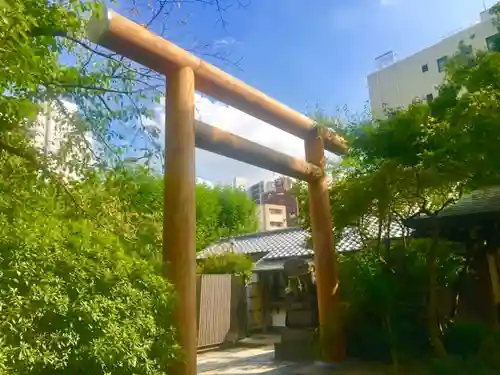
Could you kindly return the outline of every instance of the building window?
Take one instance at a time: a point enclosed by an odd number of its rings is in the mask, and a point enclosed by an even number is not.
[[[283,210],[281,209],[274,208],[270,208],[269,211],[270,214],[279,214],[279,215],[283,214]]]
[[[429,94],[427,94],[426,97],[427,102],[429,102],[433,101],[434,97],[433,99],[433,94],[431,93]]]
[[[428,64],[423,64],[425,65],[422,65],[421,69],[423,73],[428,72]]]
[[[283,222],[274,221],[270,221],[269,223],[271,227],[276,228],[281,228],[285,225],[284,224]]]
[[[472,67],[474,64],[474,53],[472,45],[466,45],[462,42],[459,46],[459,55],[461,55],[464,60],[464,62],[467,66]]]
[[[448,58],[447,56],[444,56],[438,59],[437,60],[438,71],[441,72],[445,71],[446,65]]]
[[[489,51],[498,52],[500,52],[500,33],[498,33],[496,34],[491,36],[487,38],[486,39],[486,44]]]
[[[286,290],[288,282],[287,278],[283,272],[274,272],[269,274],[269,280],[268,278],[269,286],[269,292],[271,299],[270,303],[280,302],[284,301],[286,297]]]
[[[463,51],[464,55],[468,57],[473,56],[473,49],[472,45],[466,45],[464,44],[462,48],[462,53]]]

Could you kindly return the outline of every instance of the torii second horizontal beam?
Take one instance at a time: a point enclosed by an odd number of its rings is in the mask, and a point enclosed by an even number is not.
[[[274,172],[309,182],[317,179],[322,176],[321,168],[314,165],[303,160],[289,156],[228,132],[209,125],[199,121],[195,121],[195,145],[199,148]]]

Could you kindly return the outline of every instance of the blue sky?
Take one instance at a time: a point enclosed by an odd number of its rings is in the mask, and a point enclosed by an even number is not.
[[[235,55],[243,58],[240,64],[243,72],[226,67],[231,73],[297,110],[306,111],[317,103],[331,113],[336,107],[346,105],[354,110],[362,110],[367,97],[366,77],[374,68],[374,58],[389,50],[393,50],[401,56],[406,56],[434,43],[446,34],[462,26],[466,26],[477,20],[483,7],[482,0],[315,0],[311,1],[287,0],[251,0],[250,5],[245,9],[230,8],[225,15],[228,24],[225,31],[219,24],[215,24],[217,17],[213,10],[194,5],[189,7],[191,15],[186,34],[196,36],[204,41],[227,41],[234,50]]]
[[[218,16],[213,7],[183,2],[172,11],[175,15],[167,23],[166,37],[187,49],[212,42],[220,51],[231,51],[233,60],[242,59],[239,64],[241,70],[216,60],[208,60],[267,94],[301,112],[308,112],[317,105],[329,114],[335,114],[338,108],[347,106],[351,112],[361,112],[368,98],[366,76],[375,69],[374,58],[392,49],[401,59],[439,41],[443,36],[477,21],[484,6],[482,0],[312,0],[252,0],[246,8],[231,7],[223,15],[228,23],[225,28],[217,22]],[[214,103],[197,96],[197,105],[202,120],[292,155],[301,156],[302,143],[286,135],[219,103]],[[233,177],[245,177],[251,182],[270,177],[270,173],[200,151],[197,155],[197,175],[214,182],[228,182]],[[162,108],[158,108],[158,123],[163,123]],[[118,11],[127,17],[126,7],[121,6]],[[141,11],[140,20],[148,17]],[[495,2],[485,0],[486,7]]]

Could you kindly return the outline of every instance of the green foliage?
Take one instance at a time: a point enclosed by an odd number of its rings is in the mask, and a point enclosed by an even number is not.
[[[145,168],[117,168],[89,177],[77,185],[90,193],[88,204],[84,209],[95,217],[100,217],[100,222],[109,226],[113,231],[123,233],[131,244],[140,243],[142,247],[132,249],[144,257],[159,257],[162,242],[163,220],[163,178]],[[254,232],[257,227],[257,218],[255,212],[255,205],[244,192],[224,187],[211,187],[207,185],[201,184],[196,186],[196,243],[198,252],[223,237],[234,236]],[[103,209],[111,214],[105,217],[100,213]],[[120,208],[116,210],[117,204]]]
[[[493,375],[497,373],[495,370],[489,368],[482,362],[477,360],[450,357],[442,359],[434,359],[429,362],[427,374],[430,375],[467,375],[471,374],[484,375]]]
[[[212,254],[198,264],[198,273],[203,274],[230,274],[240,276],[242,276],[245,282],[249,282],[253,266],[253,262],[251,258],[244,254],[240,254],[232,252],[228,252],[220,254]]]
[[[258,224],[255,204],[244,191],[227,187],[209,187],[203,184],[197,186],[196,195],[197,225],[197,250],[200,251],[221,238],[225,238],[255,232],[258,228]]]
[[[464,322],[455,322],[447,331],[444,340],[450,354],[463,358],[467,358],[472,356],[478,354],[481,346],[489,334],[490,333],[487,327],[480,323]]]
[[[73,203],[71,198],[56,185],[46,182],[20,158],[1,155],[0,198],[0,369],[9,374],[157,374],[164,373],[175,358],[179,358],[180,352],[175,339],[175,328],[172,324],[171,311],[175,298],[172,288],[152,262],[140,258],[131,252],[129,242],[140,240],[121,237],[106,222],[93,220]],[[90,188],[88,183],[70,186],[72,193],[83,203],[92,192],[84,189]],[[116,205],[115,212],[101,212],[101,217],[121,211]]]
[[[330,197],[336,237],[340,237],[346,228],[361,230],[368,218],[378,218],[381,230],[380,235],[384,236],[385,229],[391,223],[401,223],[402,219],[417,213],[435,213],[456,200],[465,192],[484,186],[500,183],[500,167],[495,140],[500,139],[500,129],[497,125],[500,117],[499,97],[500,91],[500,53],[493,52],[472,54],[462,48],[448,66],[445,80],[439,90],[439,96],[430,103],[413,103],[405,109],[394,110],[384,119],[362,120],[356,127],[349,123],[340,132],[346,134],[350,140],[349,152],[340,163],[332,168],[333,182],[330,187]],[[304,183],[298,189],[302,225],[306,228],[310,227],[307,206],[307,190]],[[319,112],[318,122],[335,129],[343,127]]]
[[[429,350],[426,321],[426,297],[429,275],[426,260],[428,241],[413,241],[408,248],[396,242],[383,251],[383,262],[381,262],[381,255],[373,246],[360,252],[342,254],[340,258],[341,268],[342,297],[347,303],[345,318],[349,354],[355,357],[372,360],[391,360],[391,350],[396,350],[398,358],[424,357]],[[461,262],[460,258],[453,256],[446,245],[442,245],[438,262],[440,289],[447,287],[455,280]]]
[[[0,57],[3,68],[0,73],[0,260],[0,374],[158,374],[167,372],[175,360],[182,359],[171,314],[175,293],[170,283],[162,276],[160,258],[163,210],[163,180],[142,168],[123,168],[123,151],[134,152],[139,160],[149,163],[162,155],[158,127],[149,125],[153,114],[151,103],[158,102],[164,91],[164,77],[90,43],[83,38],[83,21],[90,13],[102,11],[102,2],[75,0],[60,2],[45,0],[0,1]],[[255,229],[254,205],[240,194],[228,190],[199,187],[199,246],[203,247],[220,235],[240,234]],[[40,150],[34,147],[33,136],[42,114],[53,117],[55,124],[54,134],[64,130],[64,138],[56,150]],[[149,24],[172,11],[171,7],[157,6],[150,0],[146,7],[153,14]],[[218,205],[211,212],[203,197],[211,194]],[[77,105],[76,114],[68,108],[67,101]],[[79,176],[78,180],[68,178],[68,173]],[[139,0],[133,7],[145,7]]]
[[[89,175],[83,180],[62,184],[43,179],[26,159],[4,153],[0,163],[3,173],[0,183],[1,256],[0,261],[0,328],[3,340],[0,345],[0,357],[8,373],[64,373],[119,374],[123,373],[152,374],[160,373],[180,355],[175,340],[175,331],[170,313],[175,298],[172,288],[162,277],[161,256],[163,205],[163,180],[143,168],[131,169],[119,168]],[[227,189],[197,186],[197,195],[203,209],[199,211],[199,226],[207,232],[238,234],[254,228],[254,214],[239,223],[233,220],[243,220],[242,212],[253,212],[253,203],[242,193]],[[208,258],[203,271],[208,273],[223,272],[248,277],[253,264],[247,257],[227,254],[220,259]],[[212,211],[219,216],[203,218],[209,208],[208,204],[216,204]],[[215,196],[215,201],[205,202],[205,196]],[[213,222],[216,226],[202,227]]]
[[[163,193],[162,179],[143,169],[117,169],[90,174],[83,180],[62,184],[42,178],[34,167],[23,158],[3,153],[0,163],[2,174],[0,181],[0,271],[0,328],[2,339],[0,346],[1,364],[9,374],[39,373],[46,374],[61,373],[120,374],[124,373],[149,374],[161,373],[180,355],[170,313],[175,297],[171,285],[162,278],[161,260]],[[245,223],[231,222],[240,218],[239,213],[232,215],[228,210],[250,207],[240,193],[200,185],[197,192],[212,194],[227,204],[216,212],[227,214],[219,222],[225,225],[223,232],[250,230]],[[227,258],[223,265],[232,273],[247,276],[253,264],[245,258]],[[237,204],[229,204],[234,194]],[[254,225],[254,215],[246,221]]]
[[[470,374],[487,375],[492,375],[500,373],[500,361],[498,354],[500,347],[500,336],[497,332],[493,332],[487,327],[478,323],[462,322],[457,322],[448,329],[445,335],[445,341],[448,345],[450,356],[443,358],[431,360],[427,366],[429,375],[466,375]]]
[[[73,41],[80,37],[82,16],[100,8],[100,2],[67,1],[57,2],[38,0],[18,2],[3,1],[0,10],[0,55],[3,67],[0,77],[0,163],[1,167],[0,186],[0,372],[7,374],[163,374],[175,359],[181,357],[172,323],[171,310],[175,297],[171,285],[165,281],[155,264],[147,259],[140,259],[132,249],[144,248],[133,229],[115,221],[128,214],[118,195],[102,183],[104,177],[93,172],[80,182],[67,182],[54,167],[61,167],[70,172],[78,171],[82,178],[89,164],[88,152],[89,142],[83,134],[90,129],[102,136],[116,116],[107,114],[109,96],[102,102],[104,93],[123,95],[113,92],[109,72],[90,64],[90,59],[75,52]],[[47,101],[58,116],[58,127],[71,126],[57,154],[42,155],[33,145],[31,134],[34,120]],[[87,106],[81,107],[82,113],[71,114],[61,101],[66,98],[79,102],[98,103],[102,111],[95,110],[88,117]],[[76,58],[78,68],[60,64],[62,53]],[[112,83],[127,95],[134,96],[121,78],[117,77]],[[75,150],[82,151],[75,157]]]
[[[0,149],[9,150],[34,162],[37,152],[25,138],[31,133],[37,113],[45,110],[44,103],[50,103],[59,114],[58,129],[72,125],[73,131],[68,133],[57,155],[53,155],[51,165],[60,167],[64,162],[66,170],[73,171],[84,169],[89,164],[88,151],[90,143],[83,135],[92,125],[92,118],[87,121],[77,121],[77,115],[70,113],[61,99],[73,98],[78,87],[84,87],[83,81],[102,81],[100,72],[85,73],[75,68],[61,64],[61,54],[72,54],[72,48],[67,39],[61,39],[61,35],[79,37],[81,33],[83,15],[101,8],[101,2],[73,0],[62,3],[40,0],[34,0],[19,2],[7,0],[3,2],[0,11],[0,56],[4,68],[0,74],[0,90],[3,94],[0,98]],[[76,163],[67,157],[69,148],[80,151],[80,161]],[[37,157],[37,163],[48,166],[48,162],[42,162],[43,158]]]
[[[447,65],[446,78],[439,89],[439,96],[431,102],[416,102],[403,109],[389,111],[385,119],[360,120],[356,126],[331,121],[320,112],[318,122],[345,134],[350,143],[349,152],[339,164],[332,166],[333,182],[330,187],[330,199],[335,235],[338,240],[348,232],[357,234],[361,240],[360,253],[341,256],[341,292],[348,307],[346,320],[350,351],[358,356],[391,359],[397,363],[401,356],[426,354],[432,346],[436,355],[446,354],[442,344],[442,339],[451,353],[475,352],[470,348],[455,347],[459,341],[458,327],[444,317],[437,317],[440,290],[453,284],[464,259],[427,240],[415,241],[404,228],[404,219],[417,214],[435,215],[469,191],[486,186],[500,184],[500,166],[497,154],[497,141],[500,137],[499,121],[500,117],[500,52],[482,52],[475,54],[462,43],[455,57]],[[298,189],[302,226],[310,228],[307,206],[307,190],[304,183]],[[496,351],[484,349],[484,338],[477,326],[467,333],[471,339],[477,335],[476,346],[481,343],[481,350],[491,353]],[[388,241],[392,226],[402,227],[401,239]],[[463,369],[477,361],[480,354],[476,352],[463,360]],[[451,359],[435,364],[445,373],[445,367],[457,368]],[[449,327],[443,338],[439,327]]]

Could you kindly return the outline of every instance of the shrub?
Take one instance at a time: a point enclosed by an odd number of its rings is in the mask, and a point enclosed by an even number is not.
[[[75,215],[75,205],[66,205],[52,186],[28,174],[16,176],[12,173],[8,179],[0,179],[0,374],[21,375],[69,374],[110,375],[128,374],[153,375],[165,373],[172,362],[180,356],[171,316],[174,293],[172,286],[164,280],[151,262],[135,258],[124,250],[122,239],[83,215]]]
[[[374,248],[368,248],[357,253],[345,254],[340,257],[340,278],[342,298],[348,304],[345,317],[348,351],[351,356],[366,359],[387,361],[396,354],[400,360],[409,357],[420,357],[426,355],[429,348],[426,319],[426,301],[428,293],[428,271],[425,258],[426,244],[420,241],[412,241],[408,247],[395,243],[388,249],[384,249],[383,254],[384,262],[381,262],[381,254]],[[439,264],[440,281],[444,284],[454,275],[460,263],[449,252],[443,251]]]
[[[456,322],[448,327],[444,336],[444,341],[449,354],[453,355],[455,362],[462,361],[473,363],[480,363],[484,371],[495,371],[497,374],[500,370],[500,358],[497,356],[500,351],[500,334],[484,324],[476,322]]]
[[[482,324],[471,322],[456,322],[448,328],[444,337],[444,342],[447,349],[450,354],[464,358],[468,358],[477,355],[482,344],[489,334],[488,328]]]
[[[228,252],[224,253],[211,255],[201,261],[198,266],[198,273],[203,274],[231,274],[239,276],[242,276],[246,283],[249,281],[253,267],[253,263],[252,259],[245,255],[232,252]]]
[[[499,372],[491,368],[486,364],[480,360],[471,358],[467,359],[451,356],[446,358],[430,360],[428,364],[426,374],[429,375],[472,375],[470,374],[479,375],[495,375]]]

